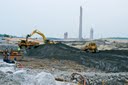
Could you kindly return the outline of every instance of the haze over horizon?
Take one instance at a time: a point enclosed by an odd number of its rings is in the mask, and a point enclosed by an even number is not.
[[[79,15],[80,6],[84,7],[83,8],[83,38],[88,37],[90,32],[91,27],[93,27],[94,31],[94,38],[109,37],[127,37],[128,35],[127,30],[128,32],[128,23],[127,25],[128,19],[128,9],[127,11],[128,5],[128,0],[78,0],[1,0],[0,3],[0,30],[1,28],[0,34],[9,34],[19,36],[25,36],[30,33],[35,29],[34,27],[43,33],[48,37],[58,37],[63,38],[63,36],[64,32],[68,32],[70,38],[71,37],[78,38],[79,22]]]

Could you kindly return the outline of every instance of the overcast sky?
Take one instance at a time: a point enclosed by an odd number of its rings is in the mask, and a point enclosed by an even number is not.
[[[69,37],[78,37],[79,23],[79,10],[80,6],[83,6],[83,37],[89,37],[90,28],[93,27],[94,31],[95,38],[106,37],[128,37],[128,0],[79,0],[0,0],[0,33],[4,33],[21,36],[25,36],[26,34],[30,33],[35,29],[34,27],[42,32],[48,37],[63,37],[64,32],[68,32],[69,33]]]

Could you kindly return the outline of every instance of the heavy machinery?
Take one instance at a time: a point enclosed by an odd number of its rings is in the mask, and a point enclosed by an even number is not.
[[[87,45],[83,46],[85,47],[81,50],[93,53],[95,53],[99,50],[97,50],[97,46],[96,43],[92,42],[88,43]]]
[[[29,33],[26,37],[26,40],[21,40],[18,44],[19,47],[21,48],[25,47],[26,48],[31,48],[31,46],[38,46],[40,44],[38,42],[32,41],[28,41],[28,38],[35,34],[35,33],[40,35],[42,37],[44,45],[45,44],[55,44],[55,42],[51,41],[46,38],[44,34],[37,30],[34,30],[30,35]]]
[[[27,35],[26,40],[27,41],[29,37],[30,37],[35,34],[35,33],[40,35],[42,37],[44,45],[45,44],[55,44],[55,42],[53,41],[48,40],[43,33],[37,30],[34,30],[32,33]]]
[[[22,48],[30,48],[31,46],[35,46],[39,45],[39,43],[34,41],[28,41],[28,39],[24,40],[21,40],[18,44],[19,47]]]
[[[18,61],[23,59],[22,53],[19,51],[15,51],[11,49],[10,51],[6,49],[7,50],[5,50],[2,52],[4,57],[3,58],[4,61],[8,63],[15,63],[15,61]]]

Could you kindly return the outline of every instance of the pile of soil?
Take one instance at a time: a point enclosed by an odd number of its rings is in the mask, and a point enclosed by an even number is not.
[[[127,67],[128,61],[127,63],[128,59],[127,53],[125,56],[125,54],[119,54],[117,50],[116,52],[114,51],[107,51],[96,53],[87,53],[75,48],[68,46],[64,44],[59,43],[57,44],[49,44],[41,45],[37,47],[34,47],[28,50],[27,51],[27,56],[41,59],[46,58],[51,59],[66,60],[70,60],[75,61],[80,64],[84,65],[88,67],[99,69],[107,72],[127,72],[128,70],[128,65]],[[128,51],[126,51],[122,53],[126,53],[128,52]],[[121,52],[120,50],[119,52]]]
[[[48,44],[42,45],[35,47],[32,48],[27,50],[27,56],[31,56],[41,58],[51,58],[69,60],[74,60],[78,61],[80,56],[82,52],[78,49],[71,47],[68,46],[64,44],[59,43],[57,44]],[[84,51],[83,53],[85,53]]]

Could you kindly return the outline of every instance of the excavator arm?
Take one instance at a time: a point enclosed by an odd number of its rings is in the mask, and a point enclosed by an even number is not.
[[[52,41],[47,40],[47,39],[43,33],[37,30],[34,30],[32,33],[26,36],[26,42],[28,42],[28,38],[35,34],[36,33],[40,35],[40,37],[41,35],[45,44],[47,44],[45,43],[52,44],[56,44]]]
[[[36,33],[40,35],[41,36],[42,36],[44,43],[47,43],[49,40],[48,41],[44,34],[37,30],[34,30],[32,33],[26,36],[26,42],[27,42],[29,37],[30,37]]]
[[[29,34],[26,36],[26,40],[20,40],[22,41],[18,43],[18,44],[20,48],[25,48],[23,47],[28,48],[32,47],[30,46],[36,46],[40,44],[37,42],[32,41],[28,41],[28,38],[35,34],[35,33],[40,35],[41,36],[42,36],[44,44],[54,44],[58,43],[53,41],[47,40],[47,39],[44,34],[37,30],[35,30],[30,34]]]

